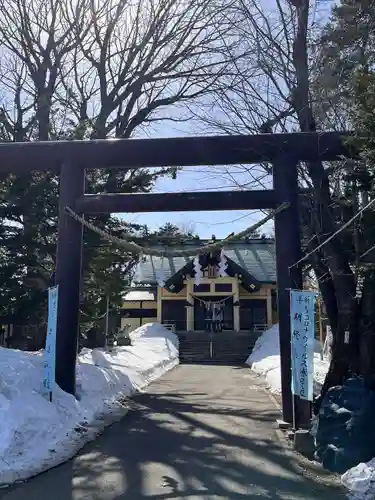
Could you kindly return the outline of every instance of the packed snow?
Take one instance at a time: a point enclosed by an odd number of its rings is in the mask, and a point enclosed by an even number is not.
[[[36,475],[73,457],[84,444],[91,440],[106,426],[125,415],[127,411],[127,397],[137,391],[141,391],[150,383],[178,364],[178,339],[174,334],[157,323],[142,326],[131,333],[132,347],[116,347],[110,352],[100,349],[85,349],[80,353],[77,365],[77,399],[56,387],[52,403],[45,399],[42,394],[44,352],[32,353],[15,350],[0,348],[0,485],[4,485]]]
[[[374,500],[375,496],[375,458],[367,463],[361,463],[346,472],[342,477],[342,483],[350,490],[350,500]]]
[[[280,358],[279,327],[277,324],[264,332],[257,340],[253,350],[246,363],[251,366],[251,368],[255,373],[264,377],[270,391],[275,394],[281,394],[281,381]],[[320,342],[316,340],[314,358],[314,393],[318,394],[323,383],[329,367],[329,361],[322,359]]]

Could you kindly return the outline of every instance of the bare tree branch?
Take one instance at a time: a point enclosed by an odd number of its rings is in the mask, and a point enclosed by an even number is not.
[[[217,89],[220,82],[220,76],[228,72],[232,62],[223,43],[223,38],[229,27],[223,15],[224,8],[216,9],[210,1],[184,0],[139,0],[135,2],[106,0],[96,2],[92,0],[86,7],[84,18],[90,25],[88,35],[80,41],[79,50],[85,59],[82,63],[74,65],[75,78],[66,78],[63,83],[72,95],[79,95],[81,100],[91,104],[95,98],[99,103],[99,108],[92,109],[89,118],[92,128],[90,137],[106,137],[111,134],[120,137],[130,137],[144,122],[151,123],[155,112],[167,117],[166,109],[186,101],[193,101]],[[89,94],[81,83],[88,78],[92,83]],[[78,118],[74,103],[71,114]]]

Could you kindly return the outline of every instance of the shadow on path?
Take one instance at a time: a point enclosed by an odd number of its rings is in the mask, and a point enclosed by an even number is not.
[[[127,500],[210,499],[331,500],[344,498],[341,490],[328,475],[317,471],[298,458],[278,440],[274,425],[278,414],[260,382],[245,368],[241,370],[220,366],[183,365],[168,374],[161,380],[150,387],[149,393],[139,395],[130,402],[131,409],[127,417],[110,427],[94,442],[89,445],[73,460],[5,493],[3,500],[37,500],[48,497],[54,500]]]

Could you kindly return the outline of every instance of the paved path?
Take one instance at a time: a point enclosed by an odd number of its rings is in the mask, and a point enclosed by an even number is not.
[[[215,366],[183,365],[169,373],[161,380],[151,386],[147,394],[137,396],[127,417],[106,430],[102,436],[88,446],[73,460],[30,481],[0,494],[2,500],[168,500],[235,499],[284,500],[336,500],[344,498],[338,488],[329,477],[311,469],[278,439],[274,423],[279,413],[259,381],[247,368]]]

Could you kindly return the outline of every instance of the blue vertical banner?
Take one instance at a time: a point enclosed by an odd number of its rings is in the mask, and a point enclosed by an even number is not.
[[[55,286],[48,289],[48,320],[46,341],[45,350],[43,385],[43,393],[45,397],[52,401],[52,398],[55,385],[55,371],[56,349],[57,312],[58,304],[58,286]]]
[[[314,355],[315,333],[316,324],[315,321],[315,309],[317,293],[312,291],[306,291],[290,290],[291,342],[292,393],[302,399],[312,401],[313,397],[314,365]]]

